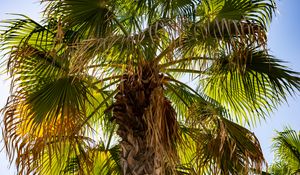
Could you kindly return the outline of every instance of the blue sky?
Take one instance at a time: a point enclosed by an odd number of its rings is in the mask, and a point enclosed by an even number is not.
[[[282,0],[277,2],[279,14],[278,13],[271,23],[270,30],[268,36],[268,47],[270,48],[271,54],[282,60],[287,61],[286,65],[296,71],[300,72],[300,46],[299,42],[300,38],[300,13],[299,9],[300,5],[300,0]],[[260,141],[265,157],[270,163],[273,159],[273,155],[270,149],[272,135],[273,137],[275,133],[274,130],[281,130],[285,125],[289,125],[296,130],[300,130],[300,96],[298,91],[294,98],[288,98],[288,104],[284,104],[279,107],[277,111],[275,111],[273,115],[264,122],[263,120],[254,130],[254,131]]]
[[[279,12],[273,20],[268,35],[268,42],[271,54],[275,55],[278,58],[287,61],[286,65],[296,71],[300,72],[300,12],[299,8],[300,6],[300,0],[282,0],[277,2]],[[270,149],[271,139],[275,134],[274,130],[282,130],[283,126],[289,125],[296,130],[300,130],[300,94],[298,91],[294,98],[288,98],[288,104],[284,104],[279,107],[278,110],[273,113],[271,117],[257,125],[253,130],[260,141],[266,160],[270,163],[273,159],[273,154]],[[5,15],[8,13],[18,13],[27,15],[34,19],[38,20],[41,15],[40,13],[41,9],[38,0],[0,0],[0,20],[6,19],[12,16]],[[0,174],[13,175],[16,171],[13,164],[9,170],[9,163],[3,150],[0,154]],[[3,75],[0,79],[0,108],[5,104],[9,88],[9,82],[4,80]]]

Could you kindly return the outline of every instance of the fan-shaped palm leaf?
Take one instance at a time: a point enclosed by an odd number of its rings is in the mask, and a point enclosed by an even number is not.
[[[271,165],[270,172],[276,175],[279,174],[296,174],[300,172],[300,134],[293,130],[289,127],[285,127],[283,132],[278,132],[277,130],[277,136],[273,138],[273,145],[272,145],[274,152],[275,150],[276,161],[278,161]]]
[[[208,73],[204,79],[203,86],[205,92],[211,97],[225,106],[237,116],[248,116],[245,118],[239,118],[240,122],[248,122],[258,118],[253,116],[266,116],[279,104],[286,99],[286,94],[292,94],[295,89],[299,89],[299,77],[297,72],[294,72],[279,64],[281,62],[263,51],[256,51],[252,49],[248,50],[246,49],[243,54],[247,56],[246,58],[241,58],[239,53],[224,54],[219,60],[213,63],[210,70],[212,74]]]

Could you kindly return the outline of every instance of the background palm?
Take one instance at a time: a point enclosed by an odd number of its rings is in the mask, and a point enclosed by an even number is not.
[[[300,133],[295,131],[288,127],[285,127],[283,131],[279,132],[277,130],[277,134],[273,139],[273,144],[272,146],[274,150],[276,159],[274,163],[270,166],[270,170],[271,174],[277,175],[290,174],[294,174],[296,175],[300,173]]]
[[[256,136],[238,124],[250,124],[268,115],[286,96],[286,92],[292,93],[293,89],[299,89],[299,80],[295,73],[280,65],[280,61],[269,55],[266,49],[266,29],[272,17],[274,6],[272,1],[229,0],[225,1],[212,0],[202,1],[135,1],[104,1],[88,0],[79,1],[65,0],[63,1],[45,1],[47,7],[43,24],[39,24],[27,18],[6,21],[7,29],[3,35],[4,50],[9,49],[8,67],[12,77],[12,92],[4,111],[5,139],[8,153],[13,160],[14,156],[20,173],[36,172],[43,174],[56,174],[72,172],[83,174],[95,173],[106,174],[120,173],[127,174],[168,174],[181,173],[198,174],[202,173],[225,174],[248,173],[251,167],[260,172],[264,159]],[[184,83],[188,77],[191,83]],[[114,135],[115,131],[119,136]]]

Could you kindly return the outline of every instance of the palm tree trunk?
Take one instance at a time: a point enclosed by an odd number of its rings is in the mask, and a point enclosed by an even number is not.
[[[153,175],[161,175],[165,174],[166,170],[171,168],[172,161],[169,160],[176,157],[176,150],[174,146],[177,136],[178,125],[176,121],[176,114],[169,101],[164,96],[161,82],[162,76],[152,70],[143,69],[139,75],[123,75],[122,82],[118,87],[119,92],[115,97],[116,100],[113,106],[113,117],[119,126],[117,132],[122,140],[120,144],[121,148],[121,162],[122,170],[124,175],[142,175],[146,174]]]
[[[132,133],[126,132],[127,135],[122,137],[122,140],[120,144],[121,146],[121,161],[122,171],[124,175],[144,175],[146,174],[161,175],[161,169],[160,165],[162,160],[158,159],[154,152],[153,148],[147,146],[147,144],[145,138],[140,137],[136,137],[134,133]]]

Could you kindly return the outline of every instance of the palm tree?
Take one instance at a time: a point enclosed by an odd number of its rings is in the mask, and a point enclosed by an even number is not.
[[[283,175],[288,174],[295,175],[300,174],[300,133],[293,130],[289,127],[285,127],[283,131],[279,133],[277,130],[277,135],[273,139],[273,144],[272,146],[275,154],[276,160],[275,158],[275,163],[271,165],[270,170],[271,174],[278,175]]]
[[[4,29],[1,40],[8,71],[12,77],[11,93],[3,110],[4,138],[6,149],[11,161],[15,160],[19,174],[60,174],[67,173],[90,174],[121,174],[128,175],[151,174],[249,174],[254,168],[259,173],[265,163],[259,142],[253,133],[244,127],[264,118],[296,90],[300,90],[300,81],[299,74],[286,68],[281,61],[268,54],[266,32],[276,6],[272,0],[176,0],[170,1],[156,0],[138,1],[120,0],[41,0],[45,7],[43,22],[38,23],[25,16],[19,16],[15,19],[4,21]]]

